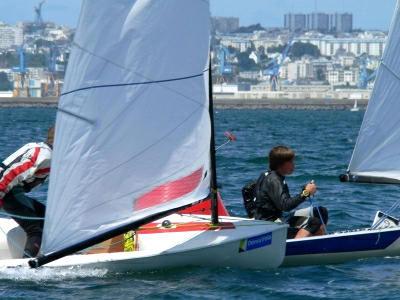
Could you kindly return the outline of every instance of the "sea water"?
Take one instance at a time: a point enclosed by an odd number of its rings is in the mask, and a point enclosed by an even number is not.
[[[0,269],[0,298],[37,299],[127,299],[133,298],[174,299],[200,298],[207,299],[263,299],[388,299],[399,298],[400,278],[399,258],[375,258],[336,265],[284,268],[271,271],[257,271],[222,268],[188,268],[155,272],[114,274],[105,269],[81,270],[77,268],[58,270],[26,270]],[[284,144],[296,150],[296,172],[286,180],[293,194],[299,192],[302,185],[311,180],[315,181],[318,186],[318,192],[314,201],[328,208],[330,213],[329,231],[370,226],[377,209],[388,209],[398,198],[400,190],[397,186],[354,184],[339,183],[338,176],[347,168],[362,120],[363,112],[333,111],[255,110],[216,110],[216,132],[217,146],[225,141],[223,133],[228,130],[236,133],[237,141],[221,148],[217,154],[218,180],[224,201],[230,213],[236,216],[245,216],[241,198],[241,186],[258,177],[267,167],[266,156],[272,146]],[[32,108],[0,109],[0,157],[4,157],[25,143],[45,139],[47,129],[55,120],[55,109]],[[46,200],[46,185],[31,194],[42,201]]]

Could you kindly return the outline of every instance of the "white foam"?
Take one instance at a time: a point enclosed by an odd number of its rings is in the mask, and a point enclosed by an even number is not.
[[[99,278],[104,277],[109,271],[105,269],[82,269],[78,267],[62,268],[46,268],[32,269],[28,267],[19,267],[17,268],[0,268],[0,280],[30,281],[38,282],[49,281],[53,282],[57,282],[67,280],[92,277]]]

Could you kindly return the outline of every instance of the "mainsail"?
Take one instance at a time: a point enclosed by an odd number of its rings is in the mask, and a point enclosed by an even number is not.
[[[385,183],[400,182],[400,119],[399,115],[400,105],[400,57],[397,50],[400,49],[400,10],[398,1],[385,50],[379,70],[372,95],[368,105],[349,167],[348,172],[350,181]]]
[[[41,254],[53,253],[154,215],[204,199],[210,193],[210,119],[208,109],[208,69],[210,17],[208,0],[84,0],[56,121],[56,134]]]

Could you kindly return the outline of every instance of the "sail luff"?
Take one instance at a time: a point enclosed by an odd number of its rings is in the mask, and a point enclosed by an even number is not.
[[[347,173],[342,179],[346,181],[376,183],[399,183],[400,179],[400,142],[400,119],[397,112],[400,108],[399,94],[400,96],[400,58],[397,54],[400,44],[400,4],[397,0],[397,4],[390,28],[385,50],[382,59],[377,75],[376,81],[370,99],[350,162]]]

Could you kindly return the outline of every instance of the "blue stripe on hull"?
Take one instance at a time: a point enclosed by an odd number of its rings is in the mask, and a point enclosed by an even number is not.
[[[286,248],[286,256],[316,254],[322,254],[346,252],[366,251],[375,250],[383,250],[389,246],[400,237],[400,230],[395,231],[381,232],[364,233],[347,235],[343,235],[335,237],[329,236],[325,239],[303,240],[288,242]]]

